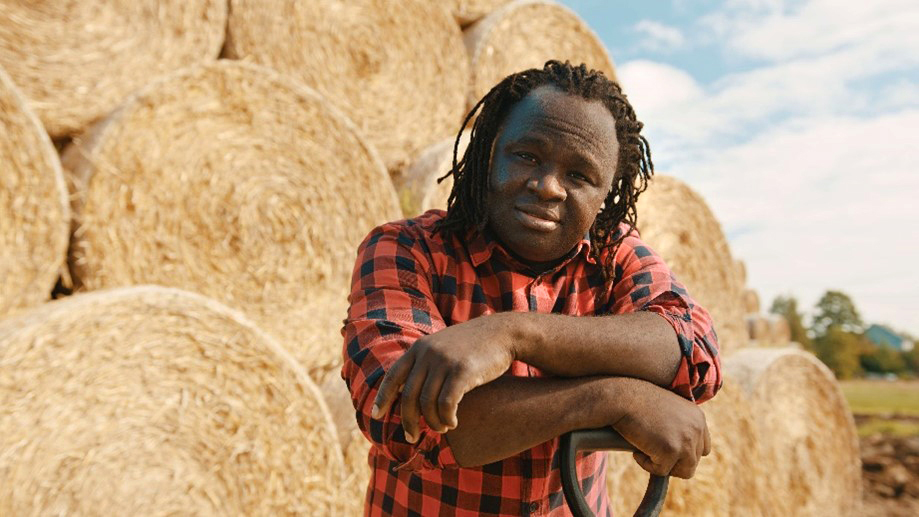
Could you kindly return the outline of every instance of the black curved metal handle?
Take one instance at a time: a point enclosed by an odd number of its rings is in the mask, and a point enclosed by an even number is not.
[[[606,450],[635,451],[636,449],[611,427],[573,431],[562,435],[560,439],[560,465],[562,485],[567,504],[575,517],[592,517],[593,513],[584,498],[577,476],[575,458],[578,451],[593,451]],[[669,477],[652,475],[644,496],[634,515],[636,517],[655,517],[659,515],[664,504],[669,484]]]

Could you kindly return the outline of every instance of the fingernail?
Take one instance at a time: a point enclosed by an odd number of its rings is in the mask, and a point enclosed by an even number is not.
[[[378,404],[374,403],[371,414],[372,418],[379,418],[381,410]]]
[[[417,438],[413,435],[406,432],[405,434],[406,440],[410,443],[415,443],[416,439]]]

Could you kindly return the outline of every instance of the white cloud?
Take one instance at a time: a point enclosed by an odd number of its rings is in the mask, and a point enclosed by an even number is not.
[[[776,32],[772,35],[774,54],[776,60],[743,72],[728,74],[704,87],[694,82],[686,72],[671,66],[645,61],[623,63],[621,77],[624,87],[635,99],[637,111],[657,130],[656,138],[666,147],[683,146],[687,143],[700,143],[721,137],[744,138],[752,127],[767,125],[791,116],[863,114],[880,109],[886,110],[919,106],[915,82],[905,77],[919,65],[919,15],[919,3],[913,2],[917,7],[904,8],[897,19],[890,14],[894,7],[901,7],[901,0],[871,2],[872,8],[856,9],[873,29],[864,31],[849,15],[831,14],[845,9],[831,9],[825,0],[810,0],[794,14],[766,14],[760,24]],[[733,32],[726,34],[726,47],[741,48],[745,39],[766,40],[769,33],[754,22],[751,16],[749,23],[732,21]],[[887,87],[866,88],[865,83],[884,74]],[[651,100],[651,94],[642,96],[641,92],[651,92],[666,99],[665,116],[660,113],[661,101]],[[807,29],[813,23],[820,27],[820,37],[813,36]],[[704,95],[690,95],[686,92],[704,90]],[[829,18],[818,22],[814,20],[824,14]],[[842,46],[825,42],[845,42]],[[905,28],[915,24],[912,31]]]
[[[636,107],[640,106],[642,112],[653,113],[666,112],[674,107],[702,98],[703,94],[702,89],[692,76],[683,70],[669,65],[646,60],[629,61],[618,68],[617,74],[631,103]]]
[[[919,222],[919,153],[913,141],[919,129],[919,88],[915,79],[919,58],[919,2],[882,0],[857,5],[828,0],[727,0],[724,13],[706,18],[705,24],[719,36],[728,54],[761,60],[758,66],[702,84],[681,68],[645,60],[624,63],[619,67],[621,83],[647,128],[658,170],[682,177],[706,197],[731,238],[733,252],[748,263],[749,283],[760,292],[766,306],[776,294],[793,293],[805,307],[812,306],[826,289],[840,289],[851,294],[867,321],[885,322],[919,335],[919,272],[919,240],[913,227]]]
[[[812,0],[801,2],[734,0],[726,3],[726,9],[707,18],[706,23],[726,38],[729,50],[748,57],[777,61],[836,51],[852,45],[863,46],[866,42],[881,43],[884,51],[892,51],[897,54],[917,54],[907,49],[919,48],[919,4],[913,0],[882,0],[866,1]]]
[[[636,23],[632,29],[640,34],[639,47],[647,50],[663,52],[673,50],[682,46],[685,44],[685,39],[681,30],[675,27],[654,21],[645,19]]]
[[[750,229],[731,240],[732,252],[746,261],[750,285],[759,290],[765,305],[778,294],[790,292],[798,296],[804,306],[811,306],[826,289],[840,289],[852,295],[867,321],[887,321],[915,333],[919,328],[916,310],[919,306],[919,275],[914,268],[919,261],[919,245],[914,228],[919,219],[919,205],[914,201],[919,188],[919,153],[910,150],[919,121],[919,109],[865,119],[830,117],[797,121],[771,130],[746,143],[726,148],[711,147],[702,159],[673,171],[703,193],[728,234],[740,229]]]

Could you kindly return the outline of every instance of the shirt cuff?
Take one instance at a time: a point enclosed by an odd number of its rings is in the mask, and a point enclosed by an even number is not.
[[[421,431],[421,437],[409,459],[396,466],[393,470],[400,471],[424,472],[430,470],[454,469],[459,467],[452,450],[443,434],[427,429]]]
[[[650,305],[641,310],[658,314],[672,326],[676,334],[681,355],[679,365],[673,380],[670,384],[670,390],[691,401],[695,401],[692,389],[692,374],[691,370],[694,345],[692,339],[693,331],[691,311],[687,309],[666,307],[661,305]]]

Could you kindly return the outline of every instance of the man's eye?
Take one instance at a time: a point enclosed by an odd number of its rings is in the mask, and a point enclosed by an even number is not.
[[[589,182],[589,180],[585,175],[581,173],[576,171],[573,171],[568,173],[569,177],[578,181],[587,182]]]
[[[518,152],[514,153],[517,157],[528,162],[535,163],[537,162],[537,158],[532,154],[527,152]]]

